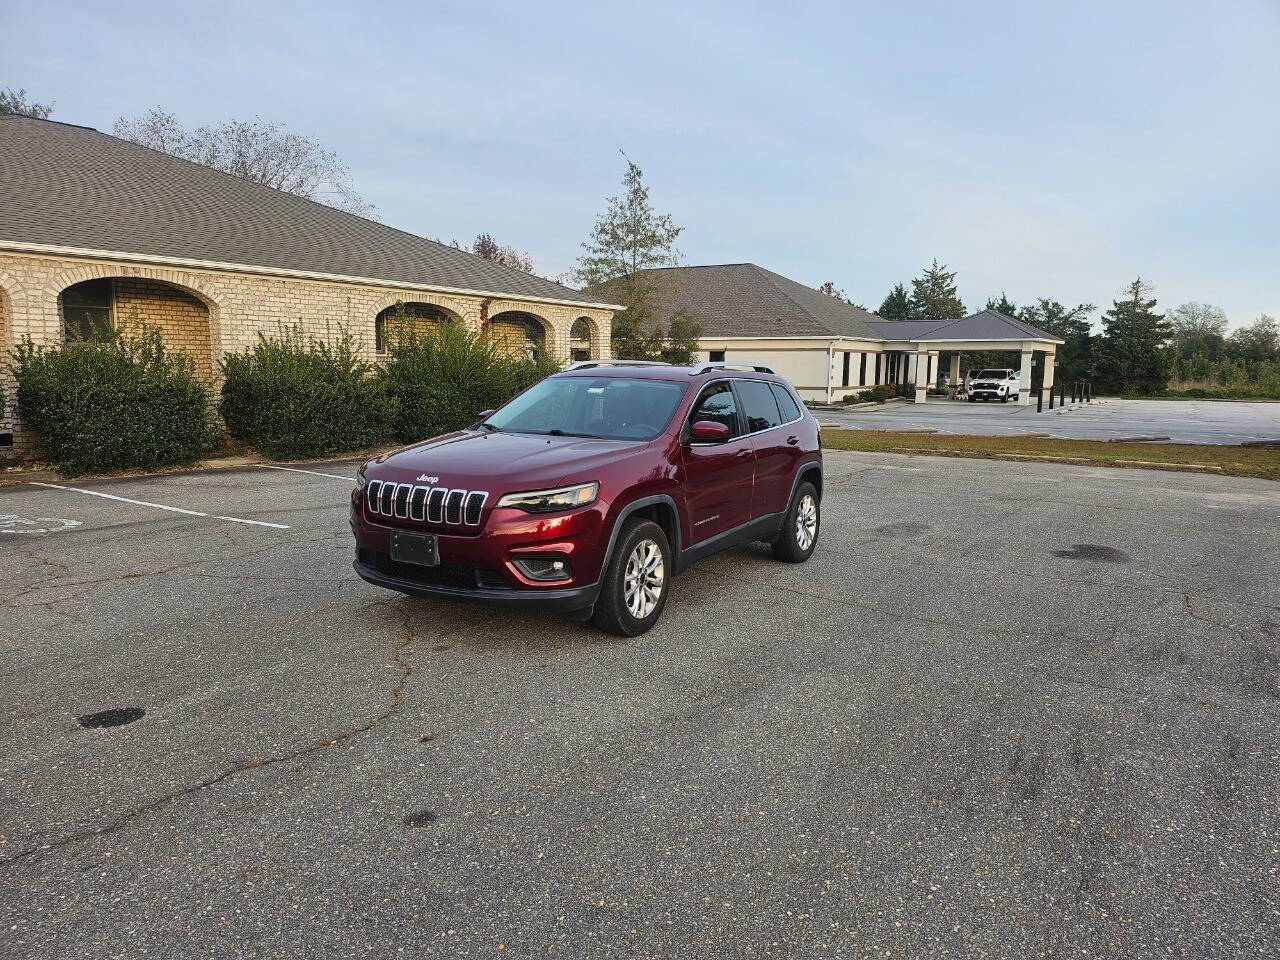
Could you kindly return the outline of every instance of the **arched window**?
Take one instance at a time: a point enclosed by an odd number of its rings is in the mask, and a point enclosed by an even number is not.
[[[449,314],[440,307],[430,304],[418,302],[401,302],[388,307],[379,312],[375,319],[375,351],[380,355],[387,351],[390,338],[395,332],[409,330],[419,333],[433,329],[436,325],[449,319]]]

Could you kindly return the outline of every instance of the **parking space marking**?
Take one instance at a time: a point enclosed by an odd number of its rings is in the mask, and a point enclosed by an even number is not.
[[[260,468],[292,472],[339,480],[352,484],[355,484],[355,478],[316,471],[268,464],[257,464]]]
[[[80,493],[126,503],[192,516],[217,519],[237,523],[267,527],[277,529],[289,529],[288,525],[236,517],[211,514],[168,505],[128,498],[93,490],[37,481],[31,481],[32,485]]]

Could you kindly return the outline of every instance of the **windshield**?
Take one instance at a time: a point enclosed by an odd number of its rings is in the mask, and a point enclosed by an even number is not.
[[[1007,377],[1010,372],[1006,369],[986,369],[981,371],[977,376],[978,378],[1003,379]]]
[[[575,436],[619,440],[652,440],[665,429],[686,389],[685,385],[668,381],[609,377],[570,376],[548,378],[535,385],[490,416],[484,423],[491,429],[530,434]]]

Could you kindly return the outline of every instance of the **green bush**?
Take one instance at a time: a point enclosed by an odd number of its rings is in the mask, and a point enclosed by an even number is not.
[[[355,341],[344,329],[333,342],[302,334],[300,328],[282,326],[275,337],[259,334],[258,344],[242,353],[227,354],[221,364],[224,378],[219,409],[231,437],[253,446],[270,458],[300,458],[360,449],[387,439],[391,415],[382,382],[371,364],[359,358]]]
[[[150,329],[135,338],[114,334],[99,339],[52,348],[36,346],[26,337],[12,352],[12,369],[17,381],[17,413],[37,434],[40,447],[59,471],[69,474],[191,463],[211,451],[218,436],[211,422],[208,389],[197,379],[192,358],[166,350],[158,330]]]
[[[458,322],[450,320],[428,331],[396,330],[388,346],[388,358],[382,376],[393,413],[392,435],[401,442],[414,442],[474,424],[481,412],[501,405],[517,393],[561,368],[554,360],[541,355],[535,360],[510,355],[508,346],[483,333],[474,333]]]

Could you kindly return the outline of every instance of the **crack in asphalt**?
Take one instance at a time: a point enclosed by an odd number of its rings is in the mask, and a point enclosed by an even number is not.
[[[327,748],[352,739],[375,728],[398,712],[404,704],[404,691],[414,672],[414,666],[404,658],[409,648],[417,639],[407,612],[400,611],[403,619],[403,636],[393,650],[392,657],[400,673],[390,692],[390,701],[384,709],[366,718],[364,722],[338,731],[299,749],[242,761],[216,774],[184,787],[170,791],[104,825],[66,835],[54,841],[27,848],[0,860],[0,868],[89,839],[111,834],[143,816],[200,791],[226,782],[238,774],[300,759]]]

